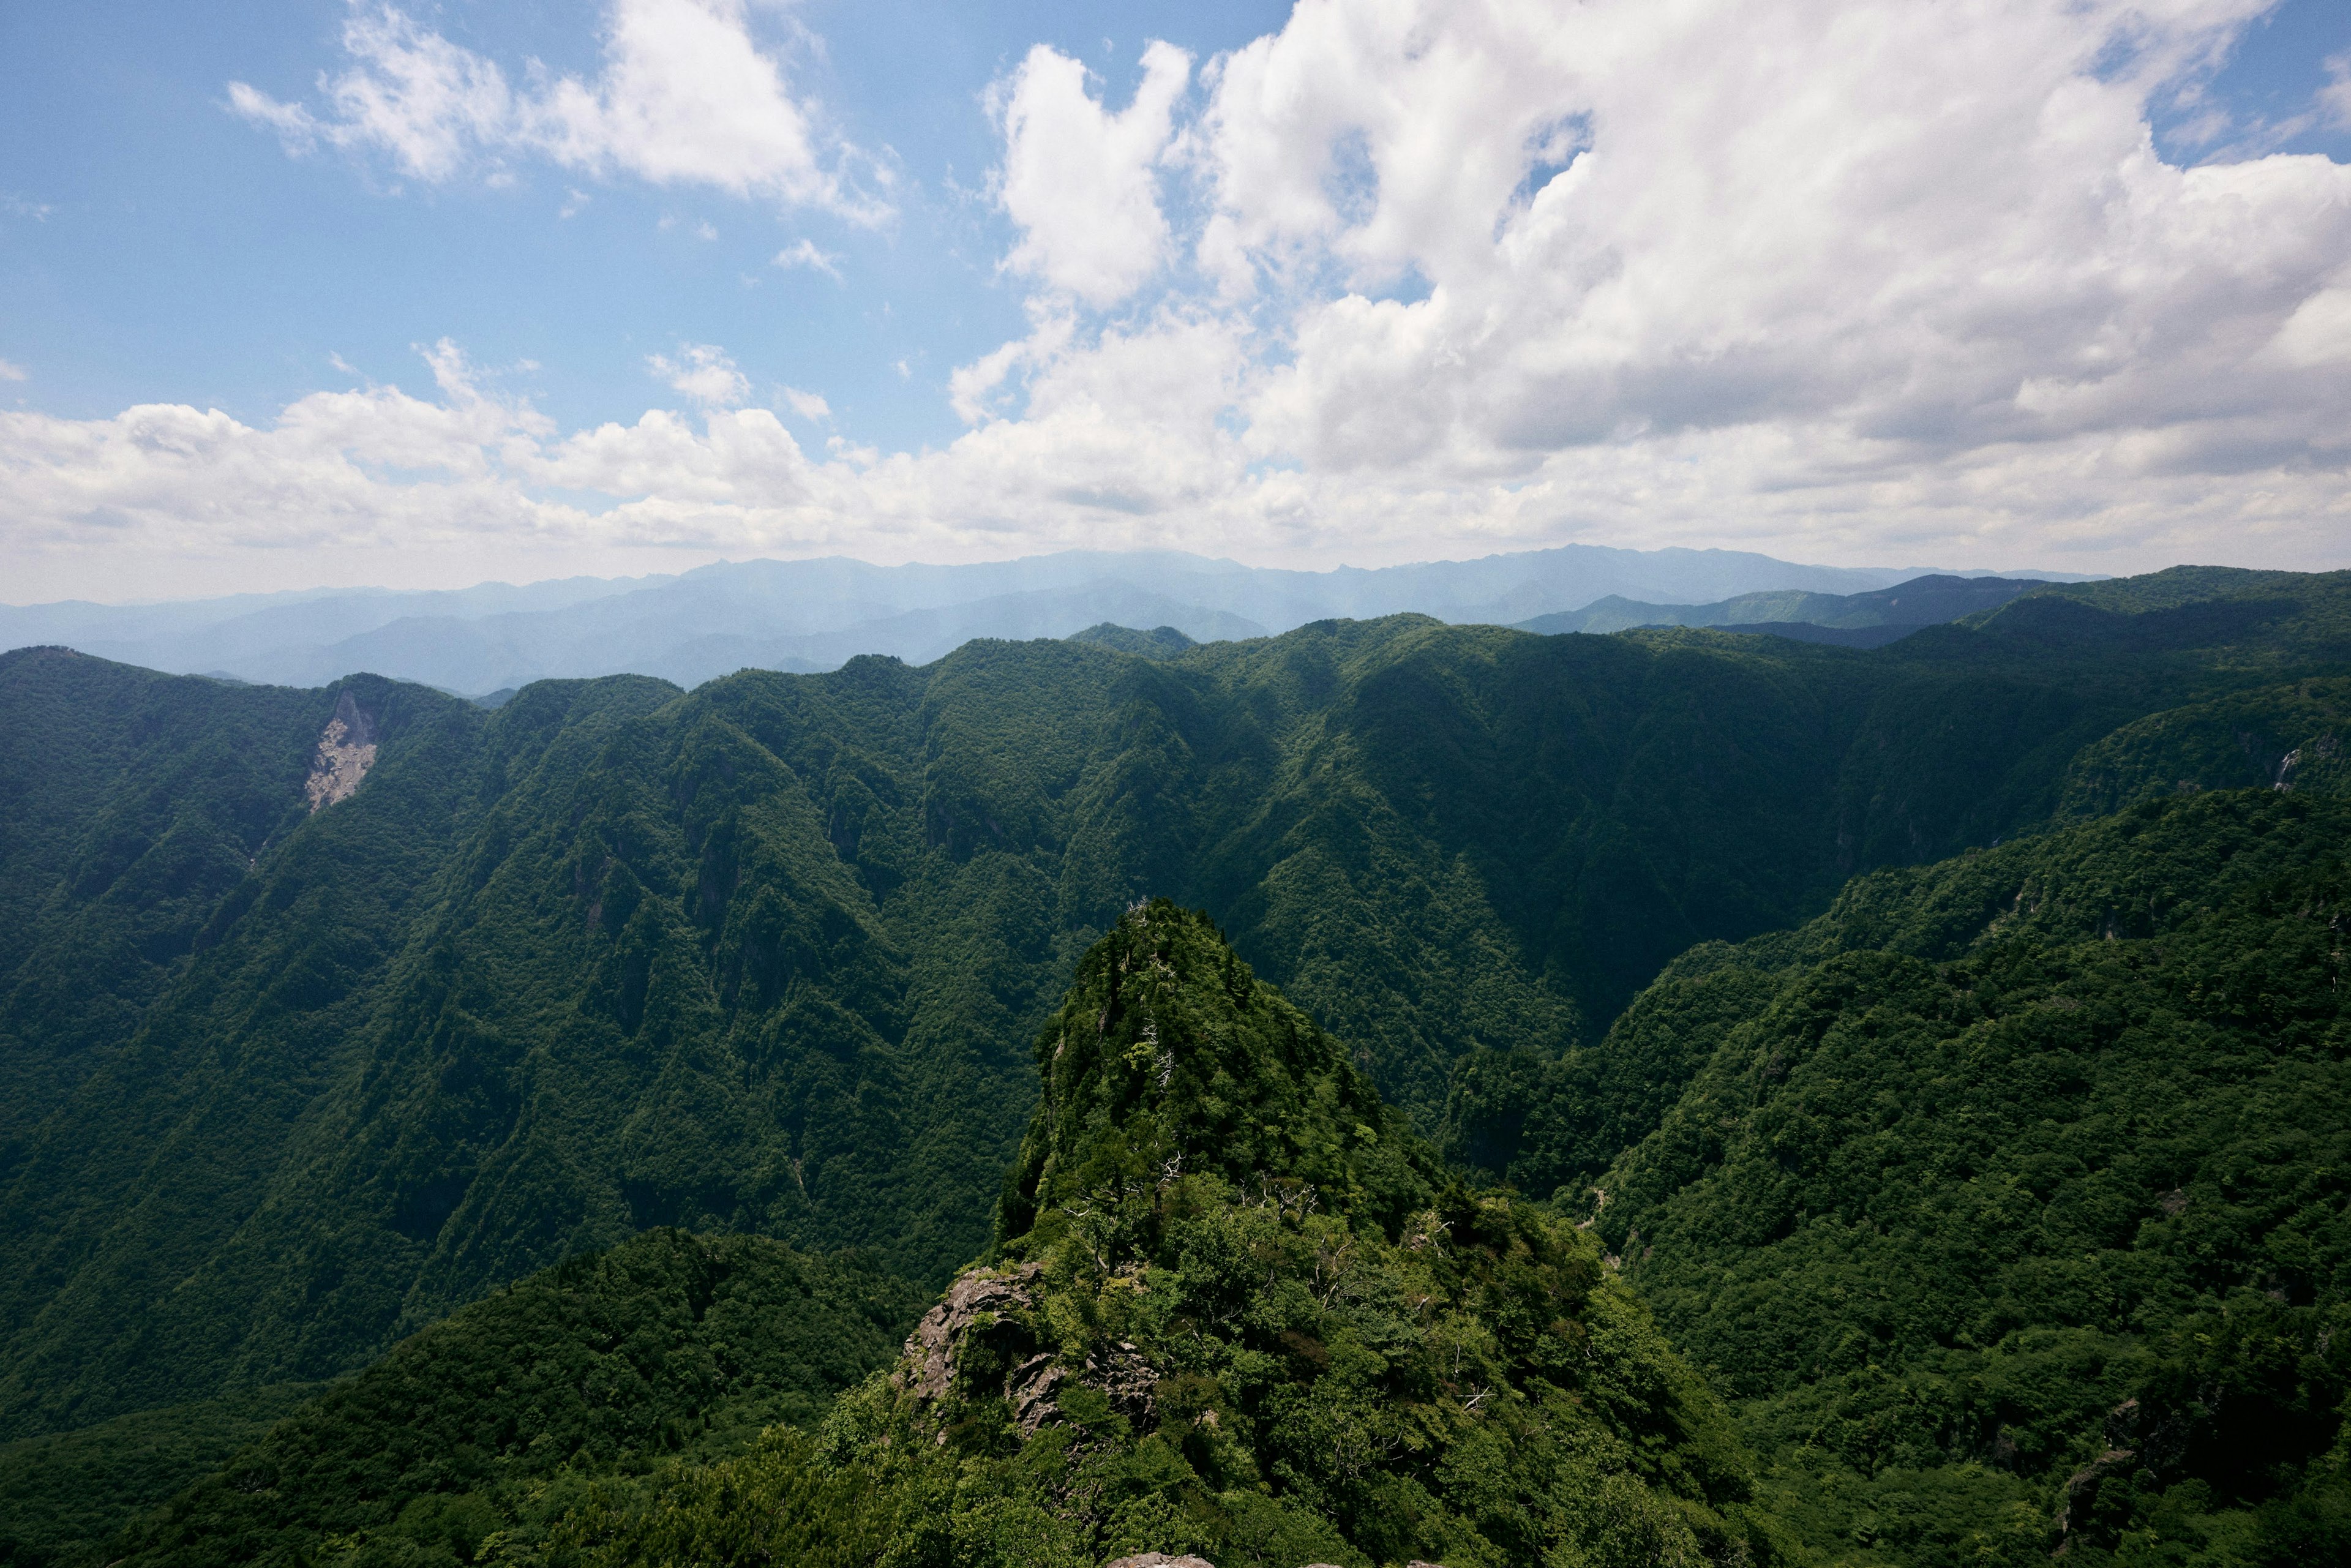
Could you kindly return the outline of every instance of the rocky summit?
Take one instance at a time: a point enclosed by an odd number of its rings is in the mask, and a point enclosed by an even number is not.
[[[1663,1342],[1584,1232],[1520,1199],[1463,1187],[1378,1097],[1342,1045],[1249,971],[1206,917],[1162,900],[1133,907],[1083,958],[1066,1000],[1036,1043],[1044,1092],[1005,1195],[994,1255],[957,1278],[911,1335],[898,1366],[843,1397],[815,1440],[773,1435],[755,1455],[684,1480],[659,1511],[583,1521],[610,1563],[692,1560],[753,1548],[785,1561],[849,1563],[854,1542],[889,1537],[924,1563],[1048,1565],[1467,1563],[1702,1563],[1748,1552],[1747,1464],[1719,1404]]]

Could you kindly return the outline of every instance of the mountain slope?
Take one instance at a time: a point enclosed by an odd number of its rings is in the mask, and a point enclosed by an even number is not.
[[[319,1391],[315,1385],[283,1385],[233,1394],[192,1405],[137,1412],[73,1432],[44,1436],[0,1447],[0,1561],[15,1568],[97,1568],[111,1560],[108,1542],[131,1519],[219,1470],[239,1451],[266,1435],[280,1417]]]
[[[1176,657],[1199,644],[1175,627],[1163,625],[1147,632],[1105,621],[1070,636],[1067,641],[1081,643],[1147,657],[1163,658]]]
[[[700,1238],[657,1230],[599,1256],[576,1258],[465,1309],[295,1410],[203,1482],[129,1525],[108,1547],[110,1561],[145,1565],[298,1562],[359,1547],[413,1564],[472,1561],[493,1533],[522,1554],[568,1503],[597,1485],[618,1486],[680,1451],[715,1458],[747,1445],[766,1425],[813,1422],[837,1392],[886,1360],[916,1306],[911,1288],[852,1263],[820,1261],[758,1238]]]
[[[2205,789],[2273,788],[2327,793],[2351,792],[2351,681],[2315,679],[2241,693],[2166,711],[2121,727],[2079,755],[2068,768],[2059,814],[2072,819],[2100,814],[2147,800]]]
[[[224,1316],[211,1280],[243,1268],[236,1239],[270,1193],[321,1092],[350,1076],[418,904],[498,772],[525,759],[504,747],[482,747],[478,711],[421,689],[360,679],[329,693],[298,695],[307,712],[280,716],[272,745],[251,745],[225,767],[237,779],[256,756],[274,761],[280,795],[267,821],[284,835],[192,911],[187,947],[170,964],[170,981],[125,1033],[74,1040],[70,1091],[37,1106],[46,1115],[16,1145],[0,1239],[12,1267],[0,1291],[11,1333],[0,1385],[20,1430],[53,1429],[129,1409],[174,1404],[213,1393],[250,1333],[262,1333],[277,1360],[341,1371],[353,1350],[305,1345],[309,1319],[351,1312],[331,1275],[311,1274],[308,1297]],[[385,758],[352,800],[307,815],[301,790],[319,730],[350,692],[367,701]],[[147,830],[167,845],[214,789],[213,775],[188,779],[177,755],[160,776],[135,767],[115,780],[112,801],[147,805]],[[37,948],[16,981],[25,1036],[57,1041],[39,988],[54,974]],[[54,695],[52,681],[83,682],[86,661],[55,658],[9,669],[36,697]],[[71,942],[87,924],[79,880],[57,887],[52,940]],[[546,716],[593,728],[559,690],[541,688]],[[229,693],[250,715],[287,696],[265,689]],[[243,1302],[269,1274],[236,1279]],[[242,1384],[290,1380],[247,1367]],[[187,681],[204,702],[222,688]]]
[[[916,1331],[896,1372],[847,1396],[815,1445],[779,1433],[747,1458],[678,1476],[652,1506],[592,1502],[569,1535],[597,1563],[905,1562],[1083,1566],[1134,1552],[1204,1552],[1220,1563],[1581,1561],[1692,1564],[1748,1548],[1743,1461],[1705,1386],[1664,1347],[1584,1237],[1530,1207],[1453,1187],[1335,1043],[1249,971],[1205,920],[1160,900],[1128,913],[1082,959],[1070,997],[1037,1042],[1046,1090],[1006,1194],[997,1260],[962,1275]]]
[[[159,952],[104,1028],[74,1033],[81,998],[48,958],[5,977],[57,1068],[30,1083],[0,1211],[0,1432],[30,1436],[259,1385],[333,1377],[496,1285],[654,1225],[772,1235],[809,1248],[872,1247],[897,1271],[935,1284],[986,1244],[992,1195],[1036,1093],[1023,1051],[1076,956],[1144,894],[1180,895],[1220,920],[1245,958],[1341,1035],[1394,1103],[1433,1127],[1454,1061],[1481,1047],[1566,1060],[1691,942],[1750,936],[1818,911],[1854,871],[1944,855],[2047,819],[2082,748],[2148,715],[2351,668],[2335,580],[2191,578],[2124,587],[2147,606],[2038,595],[1869,654],[1678,630],[1564,639],[1426,622],[1333,622],[1156,662],[1071,643],[975,643],[923,670],[868,658],[820,677],[748,673],[687,693],[642,678],[534,685],[493,713],[386,682],[305,695],[158,677],[65,654],[16,655],[0,675],[0,733],[149,701],[237,738],[124,765],[107,726],[51,725],[57,774],[89,789],[0,798],[7,830],[38,841],[28,945],[60,953],[106,885],[68,877],[87,824],[122,811],[175,824],[232,783],[293,826],[218,840],[229,871],[189,907],[187,952]],[[355,794],[309,814],[306,771],[345,695],[374,727],[379,753]],[[71,798],[65,817],[16,806]]]
[[[1927,869],[1864,877],[1803,929],[1687,954],[1615,1026],[1622,1076],[1527,1096],[1519,1123],[1469,1113],[1499,1085],[1465,1083],[1456,1112],[1539,1186],[1557,1179],[1568,1210],[1589,1215],[1673,1340],[1734,1398],[1767,1466],[1765,1494],[1830,1561],[1863,1563],[2038,1563],[2060,1546],[2070,1563],[2287,1563],[2337,1560],[2351,1545],[2351,1484],[2342,1469],[2344,1399],[2351,1393],[2351,1013],[2342,937],[2351,902],[2351,800],[2267,791],[2210,793],[2160,802]],[[1593,1164],[1611,1134],[1655,1116],[1655,1127],[1602,1173]],[[1617,1104],[1595,1130],[1586,1095]]]

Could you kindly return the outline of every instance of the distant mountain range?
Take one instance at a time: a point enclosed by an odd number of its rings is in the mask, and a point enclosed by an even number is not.
[[[255,683],[313,687],[362,670],[477,695],[545,678],[643,673],[691,686],[746,666],[803,673],[833,669],[860,653],[883,653],[924,664],[976,638],[1061,638],[1099,623],[1172,627],[1202,643],[1275,634],[1320,620],[1417,612],[1456,623],[1511,623],[1629,604],[1643,619],[1539,630],[1604,630],[1654,622],[1718,625],[1718,620],[1675,620],[1686,608],[1764,597],[1802,604],[1886,590],[1920,576],[1922,569],[1836,568],[1792,563],[1749,552],[1670,549],[1646,551],[1580,545],[1463,561],[1311,571],[1254,568],[1179,552],[1069,552],[992,564],[881,567],[846,559],[721,563],[674,576],[483,585],[456,591],[334,590],[127,606],[71,602],[0,609],[0,648],[53,643],[166,672],[222,675]],[[1813,621],[1818,613],[1770,611],[1730,617],[1751,622]]]
[[[1888,588],[1843,594],[1792,590],[1757,591],[1703,605],[1649,603],[1613,595],[1574,611],[1553,612],[1518,623],[1519,629],[1547,634],[1568,632],[1606,633],[1640,627],[1684,626],[1770,634],[1847,646],[1874,647],[1899,639],[1926,625],[1943,623],[1996,608],[2053,579],[1936,574],[1918,577]]]

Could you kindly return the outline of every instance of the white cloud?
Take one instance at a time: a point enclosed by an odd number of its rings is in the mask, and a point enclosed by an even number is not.
[[[1301,0],[1286,27],[1209,65],[1206,110],[1169,133],[1207,198],[1186,237],[1207,294],[1170,294],[1228,334],[1243,361],[1220,421],[1258,461],[1297,466],[1308,477],[1257,489],[1353,499],[1316,525],[1322,539],[1363,541],[1379,515],[1507,517],[1520,542],[1583,525],[1641,531],[1672,527],[1665,509],[1617,510],[1578,487],[1651,474],[1649,495],[1690,494],[1688,465],[1728,465],[1703,487],[1718,517],[1776,517],[1782,549],[1859,548],[1847,516],[1874,515],[1888,538],[1906,537],[1896,500],[1924,508],[1916,538],[1973,548],[1958,497],[1974,496],[1986,530],[2045,514],[2072,547],[2138,549],[2160,536],[2149,494],[2182,520],[2294,496],[2303,517],[2339,518],[2346,448],[2336,411],[2351,401],[2329,274],[2351,247],[2351,171],[2323,159],[2265,157],[2186,170],[2159,161],[2147,125],[2151,99],[2209,68],[2264,0],[1968,1],[1932,7],[1817,0],[1771,6]],[[1091,353],[1084,320],[1042,348],[1038,329],[955,371],[950,400],[966,420],[1007,420],[1023,369]],[[2306,559],[2344,558],[2344,545],[2283,515],[2212,545],[2295,536]],[[1073,65],[1019,77],[1063,106],[1081,94]],[[1713,488],[1738,473],[1769,494]]]
[[[648,369],[666,384],[705,408],[729,408],[748,400],[749,382],[723,350],[714,345],[683,344],[675,360],[657,353],[647,357]]]
[[[577,550],[654,549],[956,559],[1075,545],[1172,545],[1263,560],[1426,559],[1562,541],[1733,546],[1809,559],[2132,570],[2192,559],[2314,567],[2351,565],[2351,169],[2321,157],[2267,155],[2183,168],[2158,155],[2149,107],[2210,60],[2262,0],[1789,0],[1764,7],[1722,0],[1301,0],[1282,30],[1207,65],[1189,109],[1180,56],[1148,56],[1134,106],[1110,113],[1073,60],[1033,50],[997,95],[1007,157],[997,190],[1020,234],[1008,270],[1031,288],[1024,335],[948,371],[946,393],[970,428],[943,447],[884,454],[842,432],[811,456],[720,349],[686,344],[648,364],[701,409],[564,434],[435,344],[436,402],[384,388],[300,399],[266,429],[183,406],[148,406],[95,422],[0,413],[0,510],[11,562],[45,550],[148,550],[496,538]],[[831,261],[802,240],[778,265]]]
[[[29,379],[29,371],[23,367],[6,360],[0,358],[0,381],[16,382],[23,382]]]
[[[2283,424],[2314,434],[2307,386],[2283,383],[2248,359],[2351,246],[2351,172],[2321,160],[2276,158],[2185,171],[2158,162],[2147,143],[2144,83],[2093,75],[2116,32],[2144,24],[2132,10],[1993,1],[1931,7],[1816,4],[1751,8],[1477,5],[1415,13],[1309,0],[1286,31],[1227,61],[1203,139],[1223,218],[1262,272],[1336,265],[1359,285],[1418,278],[1426,293],[1408,302],[1353,291],[1293,295],[1293,358],[1260,377],[1249,404],[1254,441],[1317,467],[1436,467],[1457,476],[1533,473],[1553,454],[1590,443],[1650,444],[1678,430],[1819,421],[1907,464],[1983,446],[2220,416],[2265,400]],[[2184,56],[2246,5],[2179,4],[2151,45]],[[1534,152],[1563,125],[1576,152],[1562,169]]]
[[[998,183],[999,198],[1023,235],[1006,265],[1101,308],[1127,297],[1156,270],[1164,259],[1170,230],[1159,204],[1155,168],[1171,141],[1173,110],[1189,78],[1189,54],[1163,42],[1153,42],[1142,56],[1144,76],[1130,106],[1113,115],[1087,92],[1084,65],[1041,44],[1032,49],[1009,79],[991,90],[991,105],[1008,143]]]
[[[778,389],[787,405],[802,419],[813,422],[829,420],[832,415],[827,399],[816,393],[787,386]]]
[[[772,266],[787,268],[805,268],[823,273],[838,282],[844,280],[841,267],[841,256],[823,251],[811,240],[805,237],[778,252],[772,259]]]
[[[519,90],[498,64],[452,42],[394,7],[355,1],[341,37],[351,68],[319,81],[325,110],[278,100],[242,81],[229,84],[229,108],[256,125],[275,131],[294,152],[319,146],[384,155],[406,177],[436,183],[478,168],[495,183],[510,157],[545,157],[563,167],[600,176],[625,173],[659,184],[705,184],[741,197],[831,208],[864,222],[886,215],[886,204],[855,187],[841,170],[852,150],[826,146],[807,108],[791,95],[781,64],[752,38],[744,0],[611,0],[605,20],[603,71],[591,81],[568,76],[549,79],[535,65]],[[576,192],[566,214],[585,204]]]
[[[2318,94],[2318,107],[2327,122],[2338,128],[2351,129],[2351,50],[2327,58],[2325,62],[2329,80]]]
[[[354,6],[342,33],[343,47],[360,64],[319,87],[330,105],[326,120],[301,104],[279,102],[242,81],[228,85],[231,109],[252,122],[275,130],[292,150],[323,143],[340,149],[373,148],[388,154],[402,173],[431,183],[450,178],[480,152],[502,150],[524,139],[526,115],[497,65],[419,26],[403,13],[388,5],[371,11]]]
[[[1024,368],[1048,363],[1065,354],[1077,330],[1074,316],[1049,301],[1032,300],[1028,308],[1032,329],[1028,337],[1004,344],[972,363],[954,369],[949,377],[950,405],[967,423],[975,423],[1003,413],[1007,382]],[[903,379],[910,372],[903,360],[897,367]]]
[[[2351,365],[2351,286],[2338,284],[2308,296],[2280,328],[2271,346],[2277,358],[2292,366]]]

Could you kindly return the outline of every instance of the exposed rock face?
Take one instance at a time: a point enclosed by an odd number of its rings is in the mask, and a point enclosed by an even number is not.
[[[1152,1415],[1158,1375],[1134,1344],[1123,1341],[1089,1357],[1083,1381],[1109,1396],[1113,1408],[1141,1424],[1147,1424]]]
[[[356,790],[377,758],[377,747],[372,717],[359,706],[348,689],[341,694],[335,711],[322,733],[304,787],[311,813],[348,798]]]
[[[908,1337],[896,1383],[917,1401],[936,1402],[956,1394],[957,1377],[975,1346],[984,1347],[979,1364],[988,1367],[987,1388],[966,1388],[964,1394],[986,1398],[995,1393],[994,1369],[1004,1366],[1000,1391],[1024,1439],[1061,1416],[1055,1390],[1071,1379],[1104,1393],[1117,1410],[1141,1421],[1150,1418],[1158,1375],[1137,1347],[1124,1341],[1088,1357],[1082,1372],[1073,1372],[1056,1351],[1040,1342],[1039,1328],[1031,1320],[1041,1264],[1032,1262],[1009,1270],[975,1269],[959,1277]]]
[[[1102,1568],[1214,1568],[1207,1560],[1195,1556],[1149,1552],[1123,1557],[1104,1564]]]
[[[956,1351],[983,1314],[1003,1318],[1034,1303],[1030,1285],[1041,1271],[1041,1265],[1032,1263],[1008,1272],[977,1269],[956,1279],[944,1300],[926,1313],[904,1344],[905,1357],[914,1364],[906,1385],[916,1398],[935,1400],[946,1396],[954,1384]],[[1016,1380],[1031,1369],[1029,1363],[1013,1375]]]
[[[1006,1383],[1006,1395],[1013,1407],[1017,1424],[1024,1438],[1030,1437],[1049,1419],[1060,1414],[1053,1397],[1053,1388],[1068,1375],[1050,1353],[1039,1353],[1008,1375]]]

